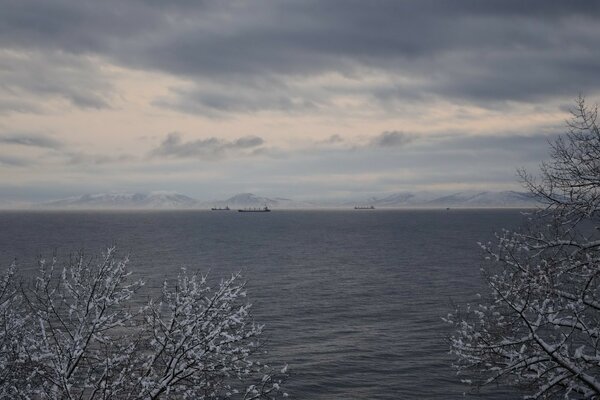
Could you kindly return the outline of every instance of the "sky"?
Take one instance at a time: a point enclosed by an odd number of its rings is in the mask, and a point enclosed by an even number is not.
[[[175,191],[203,200],[214,200],[245,192],[303,200],[355,198],[411,191],[519,190],[516,168],[533,170],[549,155],[548,143],[562,133],[575,99],[580,93],[592,104],[600,99],[600,1],[476,1],[396,1],[311,0],[295,1],[109,0],[0,0],[0,205],[46,201],[80,194],[113,191],[138,192]]]

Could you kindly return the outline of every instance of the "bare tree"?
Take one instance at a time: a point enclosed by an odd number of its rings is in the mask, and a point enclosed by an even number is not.
[[[255,359],[255,352],[261,348],[260,336],[263,328],[252,321],[249,304],[243,301],[246,294],[239,275],[234,275],[213,288],[208,285],[206,277],[182,271],[173,288],[165,282],[161,297],[142,304],[136,295],[143,285],[143,281],[133,281],[127,268],[128,258],[116,259],[114,249],[109,249],[97,263],[80,256],[72,259],[61,269],[55,258],[50,262],[40,261],[38,274],[31,284],[16,284],[15,267],[11,266],[0,283],[0,398],[45,399],[157,399],[161,398],[202,399],[274,399],[285,395],[280,386],[287,376],[286,368],[276,371]]]
[[[17,387],[19,383],[27,379],[22,373],[22,368],[13,368],[9,367],[21,364],[24,346],[23,345],[26,339],[26,327],[31,321],[30,316],[21,314],[22,305],[21,298],[18,294],[19,289],[15,281],[15,264],[12,264],[5,273],[0,280],[0,384],[0,398],[17,398],[19,394]]]
[[[457,326],[451,341],[452,352],[457,356],[457,369],[467,375],[465,382],[477,385],[502,382],[523,387],[528,396],[534,398],[600,398],[600,238],[598,221],[600,206],[600,133],[597,123],[597,107],[588,107],[581,96],[577,101],[567,134],[551,144],[551,160],[541,165],[541,176],[537,179],[522,171],[521,176],[526,187],[544,202],[545,206],[532,213],[527,227],[517,232],[505,231],[497,236],[497,242],[482,245],[487,255],[484,273],[491,291],[480,303],[449,316],[448,320]]]

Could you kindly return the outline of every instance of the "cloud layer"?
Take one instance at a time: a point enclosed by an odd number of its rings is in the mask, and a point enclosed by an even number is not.
[[[361,94],[383,102],[439,96],[475,102],[531,101],[546,96],[572,96],[580,91],[596,91],[600,83],[599,66],[600,7],[596,2],[582,1],[558,2],[509,0],[480,2],[465,0],[449,3],[442,1],[383,1],[367,6],[361,1],[322,1],[203,2],[105,1],[99,2],[23,0],[18,2],[4,2],[0,16],[0,46],[10,50],[3,55],[4,84],[42,94],[57,93],[81,107],[106,107],[107,88],[100,71],[94,71],[89,56],[99,56],[118,64],[184,76],[194,83],[188,88],[173,91],[171,99],[157,99],[156,104],[177,108],[185,112],[281,110],[314,107],[348,88],[331,87],[318,93],[302,90],[291,83],[330,73],[354,76],[376,73],[386,77],[381,83],[360,88]]]
[[[364,2],[359,0],[169,1],[0,0],[0,167],[11,172],[0,177],[0,186],[32,196],[44,191],[30,189],[52,179],[75,194],[95,184],[100,189],[163,189],[183,191],[190,186],[231,194],[240,191],[269,191],[285,196],[292,190],[306,197],[320,193],[385,192],[419,186],[514,186],[514,168],[535,165],[546,157],[547,140],[560,132],[570,100],[581,92],[593,101],[600,95],[600,3],[587,1],[441,0]]]
[[[0,135],[0,143],[5,144],[14,145],[18,145],[52,149],[56,149],[62,147],[62,143],[57,140],[45,135],[39,134],[18,133],[14,134]]]
[[[156,156],[162,156],[176,158],[197,158],[211,160],[217,159],[223,157],[228,153],[235,153],[237,154],[244,153],[248,150],[255,150],[264,143],[263,139],[257,136],[244,136],[231,141],[219,139],[214,137],[189,141],[184,141],[179,133],[174,132],[168,134],[158,147],[151,151],[151,155]]]

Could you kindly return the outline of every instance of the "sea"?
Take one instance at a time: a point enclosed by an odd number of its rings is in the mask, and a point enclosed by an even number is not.
[[[322,400],[463,399],[503,399],[520,397],[521,393],[500,386],[474,390],[463,384],[453,368],[447,340],[453,329],[441,319],[453,310],[453,305],[477,301],[477,294],[487,290],[481,275],[482,253],[477,243],[493,240],[496,231],[518,228],[525,218],[521,209],[440,210],[322,210],[314,211],[278,210],[268,213],[240,213],[233,211],[54,211],[0,212],[0,266],[5,267],[15,260],[24,275],[33,274],[38,257],[65,259],[79,250],[93,257],[109,246],[116,246],[120,255],[129,255],[134,276],[143,278],[150,288],[158,288],[163,280],[175,278],[182,267],[206,273],[220,279],[240,270],[248,284],[248,295],[255,321],[265,324],[266,356],[273,366],[288,364],[291,375],[285,387],[291,398]]]

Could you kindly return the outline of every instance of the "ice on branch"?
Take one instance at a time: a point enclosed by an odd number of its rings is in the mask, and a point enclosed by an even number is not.
[[[288,374],[286,369],[276,370],[262,364],[255,354],[261,347],[262,326],[253,322],[243,283],[237,273],[213,288],[208,285],[206,278],[183,270],[173,285],[164,284],[161,296],[140,306],[139,290],[144,286],[141,280],[132,280],[127,258],[118,258],[112,247],[96,261],[79,255],[62,267],[55,258],[49,262],[40,259],[38,275],[32,281],[18,282],[15,275],[16,265],[11,266],[0,281],[0,398],[51,399],[272,399],[288,396],[280,389]]]
[[[451,339],[451,350],[457,357],[456,367],[474,386],[500,382],[521,387],[528,398],[600,398],[600,236],[599,232],[600,190],[600,133],[597,123],[597,108],[589,108],[580,97],[566,136],[553,143],[550,161],[542,165],[540,178],[536,179],[525,173],[521,173],[525,186],[544,201],[547,206],[531,214],[527,227],[517,232],[503,231],[494,243],[481,245],[487,254],[484,272],[491,292],[475,304],[451,314],[446,320],[455,325],[455,332]]]

